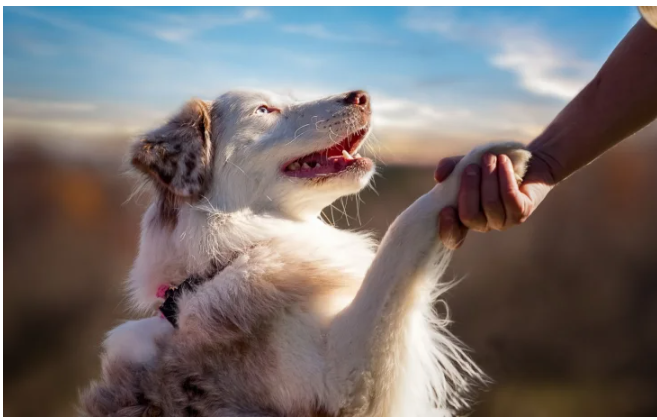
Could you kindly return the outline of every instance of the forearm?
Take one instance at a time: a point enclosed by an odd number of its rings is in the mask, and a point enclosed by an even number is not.
[[[586,165],[620,141],[644,127],[657,117],[657,31],[641,19],[615,49],[594,79],[569,103],[540,136],[529,145],[530,150],[550,166],[556,184],[580,168]]]

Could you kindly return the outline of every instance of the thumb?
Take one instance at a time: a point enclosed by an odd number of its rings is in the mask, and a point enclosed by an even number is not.
[[[447,248],[454,250],[458,248],[462,245],[468,230],[463,224],[459,221],[457,211],[454,207],[447,207],[442,209],[438,216],[439,222],[439,237]]]

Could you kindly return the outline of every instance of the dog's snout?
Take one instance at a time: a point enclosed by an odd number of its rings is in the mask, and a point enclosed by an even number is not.
[[[347,94],[344,101],[348,105],[354,105],[361,106],[366,108],[370,108],[370,102],[368,94],[365,91],[359,90],[353,91]]]

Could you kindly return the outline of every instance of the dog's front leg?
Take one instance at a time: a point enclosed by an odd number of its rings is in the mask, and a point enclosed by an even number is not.
[[[409,316],[416,307],[427,280],[436,281],[448,264],[450,253],[437,238],[439,211],[445,207],[456,205],[461,175],[467,165],[480,162],[484,152],[505,153],[512,159],[517,176],[523,177],[530,153],[521,149],[522,145],[508,143],[477,148],[462,160],[448,179],[417,200],[396,219],[382,240],[380,247],[359,291],[351,305],[338,316],[331,326],[328,339],[328,385],[335,394],[330,398],[339,401],[341,413],[349,415],[386,415],[390,413],[395,395],[395,385],[403,367],[404,341]]]

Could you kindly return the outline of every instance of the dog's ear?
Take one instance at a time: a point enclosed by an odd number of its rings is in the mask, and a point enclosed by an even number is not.
[[[202,195],[210,182],[212,161],[211,126],[211,113],[209,105],[202,100],[192,99],[180,111],[163,126],[147,134],[133,145],[131,160],[133,166],[154,179],[157,183],[176,196],[182,198],[197,198]]]

